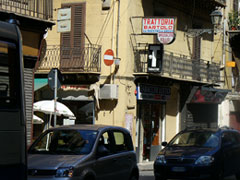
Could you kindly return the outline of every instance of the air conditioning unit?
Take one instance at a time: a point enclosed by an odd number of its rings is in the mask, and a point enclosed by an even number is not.
[[[118,85],[114,84],[105,84],[100,86],[99,99],[118,99]]]

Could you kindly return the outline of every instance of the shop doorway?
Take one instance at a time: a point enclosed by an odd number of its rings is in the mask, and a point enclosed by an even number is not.
[[[138,158],[139,162],[141,162],[154,161],[157,155],[161,148],[161,144],[162,136],[161,136],[163,129],[162,130],[163,124],[162,126],[163,114],[163,110],[164,104],[156,103],[143,103],[139,104],[139,113],[138,111],[139,117],[139,123],[137,124],[139,127],[138,134],[137,139],[138,137]]]
[[[75,124],[95,124],[95,111],[94,106],[95,108],[94,101],[66,101],[65,99],[64,104],[65,104],[70,108],[76,117]]]

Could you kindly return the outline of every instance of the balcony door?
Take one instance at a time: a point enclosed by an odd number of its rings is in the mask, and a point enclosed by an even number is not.
[[[60,63],[60,67],[61,71],[68,71],[76,72],[83,71],[84,69],[84,53],[85,55],[84,46],[84,38],[86,19],[86,3],[79,3],[77,4],[62,4],[62,8],[71,8],[71,31],[69,32],[61,33],[61,39],[60,58],[61,56]]]

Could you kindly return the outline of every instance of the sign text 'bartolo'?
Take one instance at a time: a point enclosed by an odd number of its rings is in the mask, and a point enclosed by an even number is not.
[[[175,28],[175,18],[143,18],[142,23],[142,33],[153,34],[161,32],[163,33],[170,32],[174,32]]]

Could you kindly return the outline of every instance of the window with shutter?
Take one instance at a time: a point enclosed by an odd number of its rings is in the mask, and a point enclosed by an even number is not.
[[[71,9],[71,32],[61,33],[61,50],[60,69],[63,71],[83,71],[84,69],[84,41],[85,21],[86,5],[85,3],[82,3],[78,4],[64,4],[63,3],[62,8],[66,8],[70,7]]]

